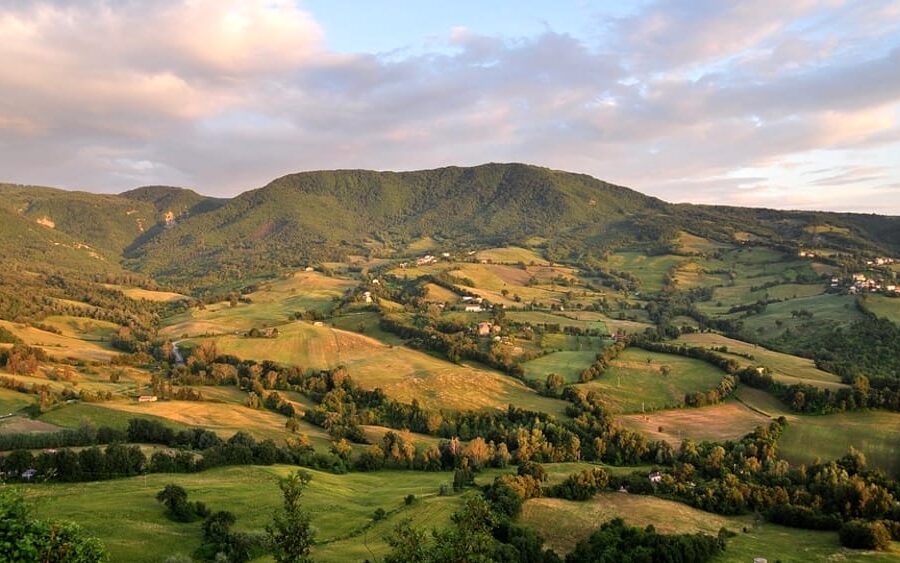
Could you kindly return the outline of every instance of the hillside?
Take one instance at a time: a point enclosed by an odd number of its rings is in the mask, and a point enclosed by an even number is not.
[[[128,251],[128,266],[152,276],[180,283],[217,285],[246,275],[305,265],[308,261],[341,260],[352,254],[386,257],[402,256],[418,240],[443,241],[448,249],[491,244],[500,245],[539,240],[549,256],[557,260],[577,259],[584,262],[609,250],[626,245],[668,245],[682,230],[724,241],[734,241],[742,235],[753,241],[782,245],[823,246],[842,251],[898,251],[900,218],[672,204],[586,176],[520,164],[488,164],[469,168],[454,167],[401,173],[354,170],[305,172],[281,177],[264,187],[240,195],[208,213],[191,215],[155,237],[145,237]]]
[[[454,241],[455,246],[475,242],[511,242],[533,237],[551,238],[596,236],[620,224],[624,229],[628,217],[667,207],[663,202],[589,177],[522,165],[490,165],[469,168],[454,167],[418,172],[327,171],[302,173],[281,177],[263,188],[242,194],[212,213],[190,218],[132,253],[130,264],[148,274],[181,280],[216,271],[234,274],[279,266],[299,266],[311,259],[342,259],[345,254],[389,255],[426,236]]]

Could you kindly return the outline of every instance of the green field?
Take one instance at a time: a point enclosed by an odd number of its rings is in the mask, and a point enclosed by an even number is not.
[[[437,357],[401,346],[390,346],[367,336],[302,322],[297,322],[284,326],[278,339],[253,339],[236,336],[226,336],[215,339],[219,352],[261,361],[267,359],[304,368],[327,369],[343,365],[348,368],[352,378],[366,388],[382,388],[388,396],[407,403],[415,399],[427,407],[462,410],[505,409],[510,403],[522,408],[562,415],[567,403],[539,395],[516,379],[477,365],[455,364]]]
[[[0,388],[0,416],[8,414],[14,413],[34,403],[35,401],[35,396],[3,388]]]
[[[532,527],[542,535],[549,546],[559,553],[566,553],[604,522],[619,516],[631,525],[641,527],[652,525],[661,533],[688,533],[703,532],[715,536],[722,526],[736,532],[737,536],[728,540],[727,549],[716,561],[747,563],[758,557],[789,563],[804,563],[810,561],[866,562],[895,561],[900,554],[900,545],[895,541],[891,553],[868,552],[841,548],[836,532],[821,532],[789,528],[767,523],[754,524],[752,517],[726,517],[702,511],[677,502],[647,496],[618,493],[603,493],[586,502],[579,502],[548,498],[531,499],[525,503],[520,520],[524,524]],[[547,522],[553,522],[552,528],[547,527]]]
[[[527,378],[544,381],[549,374],[554,373],[561,375],[568,383],[578,382],[581,373],[585,368],[589,367],[596,357],[596,351],[563,351],[554,352],[522,364]]]
[[[738,362],[742,367],[749,366],[762,366],[767,368],[772,372],[773,378],[787,384],[801,383],[826,388],[835,388],[846,387],[841,382],[840,377],[817,368],[813,360],[770,350],[761,346],[744,342],[714,333],[694,333],[681,335],[676,341],[685,343],[691,346],[698,346],[709,348],[726,346],[729,353],[719,353]],[[748,358],[742,355],[749,355],[753,358]]]
[[[60,329],[63,335],[73,338],[90,341],[109,341],[114,334],[118,330],[119,326],[111,322],[82,317],[64,316],[50,316],[43,319],[42,323]]]
[[[284,466],[262,467],[248,466],[216,469],[196,474],[152,474],[139,477],[92,483],[38,485],[23,487],[40,515],[79,522],[89,533],[103,539],[115,561],[158,563],[174,553],[189,554],[200,545],[200,523],[182,524],[168,520],[154,495],[167,484],[176,483],[186,488],[191,499],[205,502],[212,510],[230,510],[239,517],[235,529],[252,532],[262,532],[281,500],[275,477],[286,475],[296,468]],[[445,527],[451,514],[461,505],[462,496],[437,496],[440,485],[452,483],[452,475],[448,473],[393,471],[339,475],[310,470],[314,478],[304,496],[304,505],[310,510],[319,543],[312,554],[316,561],[350,561],[371,557],[364,544],[364,539],[375,556],[382,557],[388,550],[383,538],[401,518],[412,517],[418,527]],[[379,507],[390,513],[387,519],[370,528],[372,513]],[[404,496],[413,494],[420,499],[411,506],[404,506]]]
[[[795,334],[795,338],[805,339],[814,338],[814,334],[829,326],[846,326],[865,317],[855,306],[855,297],[830,294],[794,299],[783,302],[770,304],[764,312],[744,319],[744,333],[764,341],[773,341],[784,336],[786,331],[790,330]],[[813,313],[813,317],[808,319],[795,318],[791,313],[796,310],[806,310]]]
[[[144,418],[162,422],[178,430],[188,429],[186,425],[176,423],[167,419],[145,413],[130,413],[105,407],[99,404],[77,403],[62,405],[45,412],[39,416],[37,420],[67,428],[76,428],[83,424],[90,424],[97,427],[105,426],[125,431],[131,418]]]
[[[636,348],[628,348],[620,354],[600,377],[590,382],[577,385],[582,389],[597,392],[608,407],[615,412],[638,412],[682,405],[685,393],[713,389],[726,373],[703,361],[675,355],[652,352]],[[668,366],[670,373],[663,376],[663,366]]]
[[[506,316],[510,321],[522,323],[529,323],[534,326],[544,324],[555,324],[561,327],[574,327],[586,330],[598,330],[606,332],[608,331],[606,324],[600,315],[595,318],[577,318],[575,313],[553,313],[542,311],[509,311]]]
[[[355,312],[336,317],[333,317],[328,320],[328,324],[339,329],[367,335],[389,345],[399,345],[403,343],[403,339],[393,333],[383,330],[380,326],[380,316],[377,312],[366,311],[364,312]]]
[[[887,319],[895,323],[900,324],[900,298],[896,297],[889,297],[885,295],[877,294],[865,295],[863,302],[864,307],[879,317]]]
[[[542,349],[549,351],[567,351],[592,352],[595,354],[606,346],[611,341],[605,337],[587,336],[579,336],[556,333],[542,334],[535,340],[538,340]]]
[[[499,247],[478,251],[475,255],[476,259],[481,260],[486,260],[499,263],[516,263],[523,262],[527,264],[533,263],[539,265],[543,265],[548,264],[547,260],[535,251],[519,247]]]
[[[7,329],[28,345],[40,347],[52,358],[72,358],[86,361],[107,362],[118,355],[117,351],[105,344],[90,341],[74,336],[45,331],[27,325],[0,320],[0,327]]]
[[[743,387],[738,390],[738,397],[747,404],[773,417],[784,416],[788,419],[788,425],[779,443],[780,455],[793,463],[813,463],[817,458],[825,461],[838,458],[846,454],[851,446],[864,453],[868,466],[879,468],[896,478],[900,476],[900,413],[881,411],[858,411],[816,416],[812,415],[799,415],[790,411],[776,399],[763,391]]]
[[[649,292],[653,292],[662,290],[666,273],[672,268],[685,261],[684,257],[672,255],[649,256],[638,252],[617,252],[608,258],[606,265],[609,269],[620,271],[626,271],[636,277],[640,282],[640,290]]]
[[[356,286],[356,281],[325,276],[317,272],[298,272],[261,285],[258,290],[246,296],[252,303],[238,303],[234,308],[227,302],[211,305],[203,309],[194,308],[164,320],[161,335],[175,339],[185,336],[196,336],[233,333],[237,331],[247,331],[253,327],[275,326],[289,321],[291,314],[300,311],[312,310],[326,312],[332,309],[335,298],[340,297],[346,290]]]

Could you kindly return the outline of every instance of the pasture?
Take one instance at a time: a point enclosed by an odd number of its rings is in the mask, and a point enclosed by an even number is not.
[[[677,448],[683,439],[691,439],[695,441],[721,441],[737,439],[744,436],[759,426],[770,423],[769,418],[736,401],[729,401],[706,407],[663,410],[645,414],[629,414],[616,417],[616,421],[625,428],[642,433],[652,440],[665,440]]]
[[[864,318],[862,313],[855,307],[855,296],[826,294],[817,296],[794,299],[778,303],[769,304],[764,312],[744,318],[744,332],[764,341],[772,341],[784,336],[789,329],[793,334],[793,338],[812,338],[815,332],[827,326],[845,326]],[[794,315],[793,312],[802,310],[812,313],[812,318],[802,318]]]
[[[530,499],[525,503],[519,521],[536,530],[557,553],[563,554],[572,550],[577,542],[587,538],[593,530],[612,518],[621,517],[630,525],[641,527],[652,525],[661,533],[691,533],[702,532],[715,536],[723,526],[738,535],[729,539],[726,551],[715,560],[719,562],[747,562],[759,557],[786,563],[804,563],[809,561],[876,562],[897,560],[900,548],[895,541],[891,552],[868,552],[843,548],[839,544],[837,533],[803,530],[766,523],[754,523],[752,517],[726,517],[702,511],[677,502],[654,497],[611,492],[599,494],[589,501],[580,502],[549,498]],[[548,531],[547,522],[554,522]]]
[[[778,444],[779,454],[790,462],[809,464],[818,459],[825,461],[836,459],[846,454],[851,446],[865,454],[868,466],[878,468],[895,477],[900,477],[900,413],[881,411],[859,411],[819,415],[801,415],[792,412],[775,398],[761,390],[742,387],[738,389],[738,398],[753,407],[774,417],[785,416],[789,422]]]
[[[625,413],[681,406],[684,401],[684,395],[689,392],[706,391],[715,387],[726,373],[703,361],[670,354],[663,354],[632,347],[625,350],[615,359],[601,376],[589,382],[577,385],[584,390],[597,392],[606,406],[614,412]]]
[[[227,301],[208,306],[203,309],[194,308],[164,320],[161,335],[172,339],[209,335],[230,334],[258,327],[279,325],[289,321],[292,313],[311,310],[322,312],[329,312],[334,304],[334,299],[340,297],[347,290],[357,285],[355,281],[325,276],[317,272],[301,272],[294,273],[272,281],[260,284],[256,291],[247,295],[250,303],[239,302],[233,308]]]
[[[0,388],[0,416],[17,412],[34,403],[35,401],[35,396],[3,388]]]
[[[670,269],[685,261],[684,257],[672,255],[649,256],[639,252],[618,252],[610,255],[606,262],[607,268],[618,271],[627,271],[640,281],[640,291],[655,292],[662,290],[665,276]]]
[[[545,265],[549,265],[548,261],[535,251],[519,247],[512,246],[508,247],[503,247],[487,249],[478,251],[475,255],[476,260],[486,260],[490,262],[512,264],[521,262],[526,264]]]
[[[245,431],[259,440],[270,439],[280,443],[292,435],[285,427],[287,418],[280,414],[267,410],[249,408],[241,404],[205,401],[163,401],[144,403],[115,401],[103,403],[103,408],[119,411],[132,416],[151,416],[175,423],[181,426],[195,426],[214,431],[225,439],[240,431]],[[298,420],[300,427],[298,434],[307,434],[315,446],[327,447],[331,439],[324,430],[305,421]]]
[[[549,374],[554,373],[561,375],[568,383],[579,382],[579,377],[582,371],[591,365],[595,358],[597,352],[588,350],[589,351],[566,351],[554,352],[522,364],[527,378],[544,381]]]
[[[173,522],[165,517],[163,508],[155,499],[156,493],[169,483],[177,483],[188,491],[190,499],[204,501],[212,510],[229,510],[237,516],[236,530],[261,533],[282,500],[275,479],[297,469],[289,466],[217,468],[197,474],[153,474],[131,478],[89,483],[31,485],[23,488],[39,515],[79,522],[88,532],[103,539],[114,561],[157,563],[176,553],[188,555],[199,546],[201,535],[200,522],[186,524]],[[310,470],[313,478],[303,497],[303,505],[311,511],[317,542],[313,555],[316,561],[335,562],[383,556],[389,550],[383,538],[402,518],[411,517],[422,527],[444,527],[449,521],[449,516],[462,504],[463,496],[437,496],[439,486],[452,483],[452,474],[403,471],[385,471],[339,475]],[[384,509],[389,517],[372,526],[372,514],[378,508]],[[405,505],[404,496],[414,494],[418,500],[410,506]]]
[[[367,389],[381,388],[388,396],[408,404],[415,398],[425,407],[458,410],[506,409],[509,404],[528,409],[562,416],[566,402],[541,396],[513,378],[475,364],[455,364],[437,357],[401,346],[391,346],[367,336],[302,322],[297,322],[284,326],[278,339],[253,339],[226,335],[215,340],[219,352],[261,361],[267,359],[304,368],[323,369],[345,366],[354,380]]]
[[[764,366],[772,372],[773,378],[787,384],[801,383],[824,388],[843,388],[840,377],[817,368],[813,360],[779,352],[714,333],[694,333],[681,335],[677,340],[688,345],[709,348],[727,347],[728,352],[719,354],[734,360],[742,366]],[[748,359],[745,355],[752,356]]]
[[[890,297],[880,294],[868,294],[863,299],[863,306],[875,315],[879,317],[887,319],[895,323],[900,324],[900,297]]]
[[[585,330],[592,330],[607,331],[606,320],[602,315],[596,315],[592,317],[573,313],[555,313],[543,311],[511,311],[506,314],[506,318],[513,322],[522,323],[527,323],[533,326],[544,325],[558,325],[561,327],[573,327]]]
[[[112,284],[102,284],[107,288],[116,290],[122,292],[125,296],[135,300],[143,300],[166,303],[171,302],[191,299],[187,296],[179,293],[165,291],[151,290],[135,287],[124,286]]]
[[[115,323],[83,317],[65,316],[49,316],[42,320],[42,324],[48,325],[60,330],[63,336],[86,341],[102,342],[109,341],[119,328]]]
[[[40,348],[51,357],[62,359],[70,358],[94,362],[107,362],[119,354],[108,345],[83,339],[79,337],[71,336],[46,331],[27,325],[0,320],[0,326],[10,331],[28,345]]]

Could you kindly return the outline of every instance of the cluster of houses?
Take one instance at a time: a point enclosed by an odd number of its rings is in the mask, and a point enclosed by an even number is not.
[[[461,299],[465,312],[481,312],[484,310],[483,306],[483,298],[479,297],[467,296],[463,296]]]
[[[500,325],[493,323],[489,321],[484,321],[477,323],[476,328],[477,335],[481,337],[490,336],[493,334],[499,334],[502,329]]]
[[[872,260],[867,260],[867,265],[876,265],[874,266],[891,265],[896,261],[890,257],[877,257]]]
[[[855,294],[867,292],[873,292],[894,293],[898,292],[898,286],[893,283],[870,277],[863,273],[854,273],[848,289],[849,294]],[[841,287],[841,279],[836,277],[832,277],[830,286],[833,288]]]

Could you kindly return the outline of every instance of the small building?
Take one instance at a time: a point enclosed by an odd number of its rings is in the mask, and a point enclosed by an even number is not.
[[[37,470],[33,468],[30,468],[24,471],[23,471],[21,475],[22,479],[31,481],[29,480],[33,479],[37,474]]]
[[[321,327],[325,325],[324,324],[322,321],[316,321],[312,324],[317,327]]]
[[[485,321],[477,323],[477,332],[478,336],[489,336],[491,333],[494,325],[491,322]]]
[[[150,402],[154,402],[158,401],[158,397],[154,395],[140,395],[137,400],[139,403]]]
[[[369,291],[365,291],[363,294],[363,299],[365,303],[369,304],[373,303],[372,293]]]
[[[650,482],[656,484],[654,483],[659,483],[662,479],[662,474],[659,472],[653,472],[648,477]]]
[[[449,259],[451,255],[450,254],[449,252],[443,252],[442,255],[443,258],[448,259]]]
[[[476,304],[477,305],[466,305],[464,309],[466,313],[467,312],[482,312],[483,310],[481,306]]]
[[[312,272],[316,270],[312,267],[312,266],[308,266],[303,270],[306,272]]]

